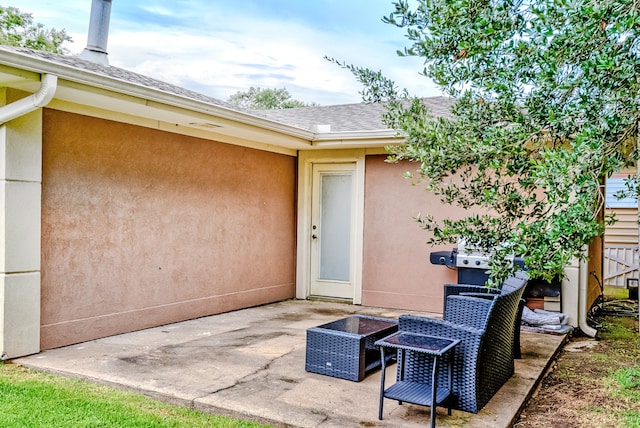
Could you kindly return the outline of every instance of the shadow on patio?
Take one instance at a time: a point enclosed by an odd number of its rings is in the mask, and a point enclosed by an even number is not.
[[[380,371],[375,371],[359,383],[305,372],[306,329],[356,313],[392,318],[408,312],[335,303],[290,300],[278,303],[187,321],[73,345],[14,360],[33,369],[86,379],[137,392],[165,401],[208,412],[229,415],[279,426],[320,427],[351,427],[374,426],[402,427],[425,426],[429,419],[429,408],[385,400],[384,421],[377,420],[380,380]],[[522,332],[523,359],[516,361],[515,374],[480,413],[475,415],[454,410],[452,416],[447,416],[446,409],[438,409],[437,426],[496,427],[509,427],[547,369],[566,337]],[[395,364],[387,368],[387,385],[395,376]]]

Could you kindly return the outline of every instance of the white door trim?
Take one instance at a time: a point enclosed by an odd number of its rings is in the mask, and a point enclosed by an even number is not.
[[[297,221],[297,256],[296,279],[296,298],[307,299],[310,295],[310,267],[311,227],[312,183],[313,164],[346,163],[355,163],[355,187],[354,240],[351,251],[354,272],[353,277],[353,304],[361,304],[362,294],[363,231],[364,223],[364,189],[365,167],[365,149],[360,149],[348,150],[300,151],[298,158],[298,198]]]

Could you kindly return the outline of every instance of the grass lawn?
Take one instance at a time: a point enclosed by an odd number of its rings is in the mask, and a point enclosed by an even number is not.
[[[80,380],[36,372],[17,365],[0,363],[0,427],[20,428],[25,427],[169,427],[213,427],[248,428],[266,427],[263,425],[204,413],[162,403],[141,395],[130,393]]]

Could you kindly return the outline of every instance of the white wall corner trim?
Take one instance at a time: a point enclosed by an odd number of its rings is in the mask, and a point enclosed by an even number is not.
[[[41,109],[53,99],[57,86],[57,76],[46,74],[42,77],[40,89],[31,95],[11,103],[0,108],[0,359],[10,359],[40,352],[41,265],[41,214],[43,113]]]

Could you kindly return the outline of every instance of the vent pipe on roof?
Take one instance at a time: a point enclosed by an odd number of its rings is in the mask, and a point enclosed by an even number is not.
[[[101,65],[108,66],[107,43],[109,28],[111,4],[112,0],[92,0],[91,12],[89,25],[87,46],[80,55],[80,58],[97,63]]]

